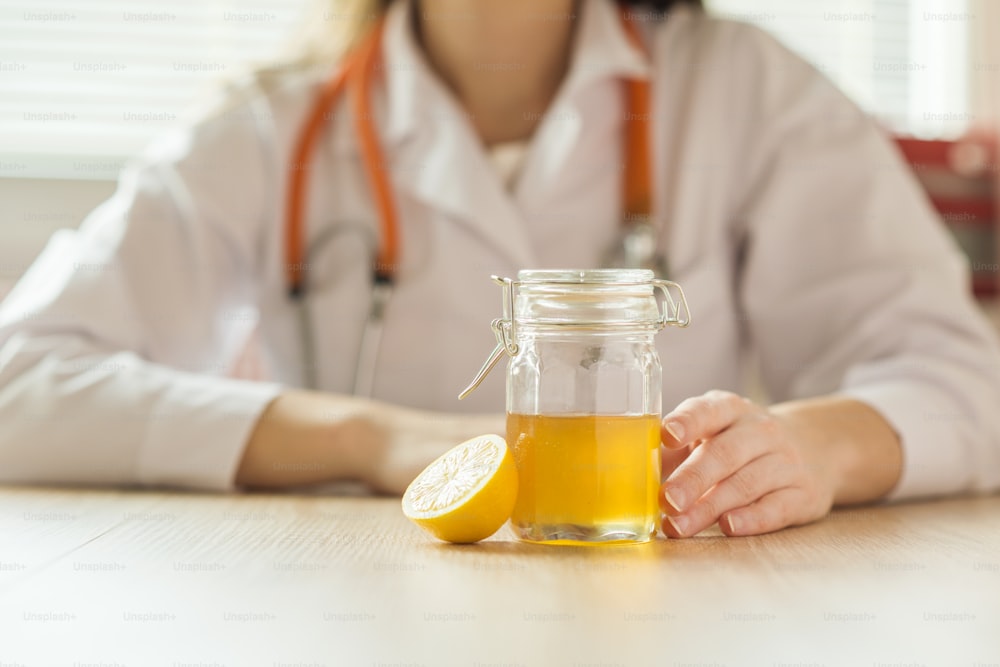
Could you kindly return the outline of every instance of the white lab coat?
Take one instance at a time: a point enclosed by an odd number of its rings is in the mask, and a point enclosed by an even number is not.
[[[401,216],[401,261],[374,382],[374,398],[396,404],[446,412],[503,412],[503,373],[497,371],[464,403],[455,399],[494,345],[488,323],[500,313],[501,297],[489,274],[512,276],[521,268],[596,267],[619,231],[623,76],[652,76],[657,207],[673,278],[685,288],[695,324],[658,334],[666,407],[715,387],[743,392],[747,355],[758,359],[766,389],[776,401],[838,392],[859,398],[882,412],[903,439],[906,466],[895,497],[998,488],[1000,476],[1000,354],[994,334],[967,295],[967,267],[893,148],[876,126],[816,71],[757,29],[679,9],[666,22],[644,24],[651,60],[628,43],[611,0],[585,0],[569,76],[532,141],[516,190],[507,192],[462,111],[423,62],[407,27],[404,2],[395,4],[386,25],[384,82],[373,101]],[[301,72],[238,88],[201,121],[158,142],[123,175],[118,192],[88,218],[78,232],[59,232],[0,309],[0,479],[18,481],[162,484],[229,489],[243,448],[260,411],[285,387],[302,384],[302,353],[295,309],[285,293],[282,223],[292,146],[322,74]],[[312,241],[338,223],[344,231],[310,259],[320,389],[349,392],[368,298],[369,247],[364,238],[378,229],[347,112],[337,112],[316,154],[306,219]],[[225,377],[259,315],[259,341],[268,382]]]

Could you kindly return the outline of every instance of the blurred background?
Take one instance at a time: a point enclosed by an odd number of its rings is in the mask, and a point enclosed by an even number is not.
[[[0,299],[31,262],[55,229],[77,226],[90,210],[110,195],[121,166],[154,137],[185,121],[189,111],[216,85],[285,52],[303,21],[307,0],[0,0]],[[759,25],[816,65],[892,133],[944,219],[970,257],[977,295],[992,305],[1000,285],[997,198],[1000,182],[997,154],[1000,97],[1000,0],[705,0],[710,12]]]

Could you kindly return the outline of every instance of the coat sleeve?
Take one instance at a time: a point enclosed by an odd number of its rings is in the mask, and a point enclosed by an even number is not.
[[[996,334],[970,296],[967,262],[948,234],[896,150],[880,129],[817,71],[756,30],[742,60],[754,70],[747,75],[756,85],[747,107],[751,138],[745,161],[750,184],[739,217],[745,224],[740,293],[748,333],[759,352],[762,378],[775,401],[836,393],[859,399],[878,410],[902,439],[905,470],[891,497],[897,498],[992,490],[1000,487],[1000,355]]]
[[[259,138],[249,123],[220,112],[189,130],[178,132],[158,144],[125,172],[113,197],[90,215],[78,231],[59,231],[0,307],[0,480],[7,482],[164,485],[211,489],[230,489],[245,443],[260,413],[280,390],[277,385],[242,381],[223,376],[253,323],[261,225],[265,223],[263,151]]]

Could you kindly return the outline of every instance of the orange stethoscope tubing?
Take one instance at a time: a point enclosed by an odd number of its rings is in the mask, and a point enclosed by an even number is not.
[[[623,202],[624,208],[623,223],[627,225],[636,222],[649,222],[652,211],[652,188],[650,124],[650,82],[645,79],[627,79],[625,83],[626,106],[627,112],[625,127],[624,151],[626,156],[623,174]],[[631,43],[644,53],[646,49],[635,25],[623,15],[623,24]]]
[[[355,49],[348,53],[338,71],[321,88],[295,142],[290,164],[285,213],[284,248],[286,284],[290,298],[303,304],[308,286],[308,256],[304,219],[314,155],[332,111],[340,99],[347,93],[363,165],[380,222],[380,237],[372,268],[373,291],[371,305],[355,370],[354,393],[360,395],[370,394],[381,335],[384,310],[395,280],[399,260],[398,213],[386,163],[372,119],[370,104],[373,71],[380,56],[384,21],[383,16]],[[630,79],[623,82],[626,111],[623,148],[625,158],[622,177],[623,228],[651,233],[652,187],[650,144],[650,85],[647,79]],[[315,352],[310,332],[303,332],[306,383],[315,389]],[[622,21],[631,43],[645,53],[645,49],[636,27],[623,11]],[[644,257],[625,259],[626,264],[645,266],[659,260],[651,248]],[[312,328],[307,313],[303,312],[302,328]],[[631,245],[625,237],[621,246],[627,251]]]
[[[372,66],[381,48],[383,18],[356,49],[348,55],[338,72],[323,86],[298,136],[289,168],[288,196],[286,201],[285,266],[286,281],[291,297],[298,297],[304,294],[306,286],[306,246],[303,221],[305,204],[308,200],[309,174],[315,149],[332,111],[340,97],[348,90],[363,163],[381,223],[381,241],[373,269],[374,279],[379,282],[392,283],[398,259],[398,214],[386,171],[382,150],[371,119],[370,94]]]

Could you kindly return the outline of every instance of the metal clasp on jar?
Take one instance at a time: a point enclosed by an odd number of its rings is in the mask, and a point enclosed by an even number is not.
[[[515,290],[519,287],[520,283],[509,278],[494,275],[490,278],[502,287],[503,295],[502,317],[492,320],[491,327],[497,340],[497,344],[470,384],[457,396],[461,401],[480,385],[505,354],[511,358],[519,352],[516,336],[516,319],[514,315]],[[658,279],[653,279],[648,283],[663,294],[663,306],[656,324],[659,331],[667,326],[688,327],[691,321],[689,308],[683,290],[676,282]],[[677,292],[677,301],[674,297],[673,290]]]
[[[664,306],[660,321],[660,329],[669,326],[674,326],[685,329],[690,323],[690,313],[686,298],[680,286],[674,282],[655,278],[652,282],[654,289],[660,290],[664,297]],[[678,301],[674,301],[671,290],[676,288]]]
[[[497,344],[470,384],[457,397],[462,400],[478,387],[497,364],[505,353],[512,358],[519,350],[516,340],[516,334],[513,314],[515,281],[508,278],[492,275],[491,279],[502,287],[503,293],[503,317],[492,320],[491,327],[497,340]]]

